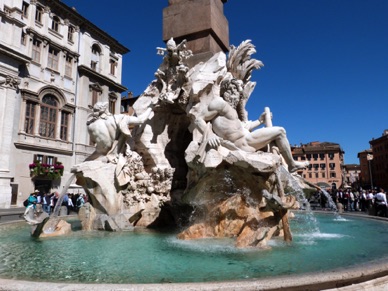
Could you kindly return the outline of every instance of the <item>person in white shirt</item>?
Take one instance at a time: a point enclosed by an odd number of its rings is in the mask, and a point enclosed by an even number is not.
[[[386,217],[387,215],[387,200],[386,195],[384,189],[380,188],[380,192],[379,192],[374,196],[375,202],[376,211],[376,215]]]

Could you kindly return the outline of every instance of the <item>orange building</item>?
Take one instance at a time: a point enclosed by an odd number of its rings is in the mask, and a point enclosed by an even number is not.
[[[309,167],[298,172],[305,180],[322,188],[338,188],[342,187],[345,180],[344,177],[343,165],[344,161],[344,153],[339,144],[328,142],[320,142],[316,141],[305,144],[301,144],[300,146],[292,146],[291,148],[294,160],[299,161],[309,161],[310,163]]]

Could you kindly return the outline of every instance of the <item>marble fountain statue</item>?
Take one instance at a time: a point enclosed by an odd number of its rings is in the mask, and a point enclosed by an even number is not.
[[[207,61],[189,67],[186,62],[192,55],[183,42],[177,44],[170,38],[165,48],[158,48],[158,53],[164,56],[162,63],[155,73],[155,78],[134,104],[135,115],[114,115],[109,112],[107,103],[100,102],[95,105],[86,125],[89,133],[96,146],[95,152],[81,164],[77,164],[71,169],[77,184],[83,187],[90,200],[80,209],[79,214],[83,230],[102,230],[115,231],[132,229],[136,227],[177,227],[181,230],[177,237],[186,240],[192,239],[234,237],[236,247],[266,247],[269,240],[275,236],[283,236],[285,241],[292,241],[292,236],[288,221],[290,208],[298,208],[298,202],[292,191],[292,184],[302,179],[295,172],[309,164],[294,161],[284,127],[272,126],[272,114],[267,106],[256,120],[249,120],[245,106],[256,85],[251,79],[252,72],[263,66],[262,62],[253,58],[256,49],[249,40],[243,42],[237,47],[232,46],[227,56],[221,51]],[[43,216],[36,218],[27,213],[26,220],[37,226],[33,234],[40,237],[65,234],[70,231],[70,226],[59,217],[57,208],[49,219]]]

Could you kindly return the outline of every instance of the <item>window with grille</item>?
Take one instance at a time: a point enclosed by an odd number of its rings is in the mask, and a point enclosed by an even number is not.
[[[25,122],[24,131],[29,134],[33,134],[34,129],[35,117],[35,106],[37,106],[33,103],[28,101],[27,100],[26,105]]]
[[[59,55],[59,51],[51,47],[49,47],[48,58],[48,62],[47,66],[52,69],[54,70],[58,70]]]
[[[39,134],[44,137],[53,138],[55,138],[56,118],[57,117],[58,105],[57,101],[55,97],[51,95],[47,95],[43,97],[41,106],[41,110],[39,130]]]

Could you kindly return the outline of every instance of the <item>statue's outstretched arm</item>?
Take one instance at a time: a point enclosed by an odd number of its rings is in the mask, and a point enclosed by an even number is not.
[[[138,116],[129,116],[128,120],[127,118],[127,123],[128,125],[131,124],[135,125],[144,123],[149,117],[152,111],[153,111],[152,106],[150,107],[148,107],[145,112],[144,112]]]

